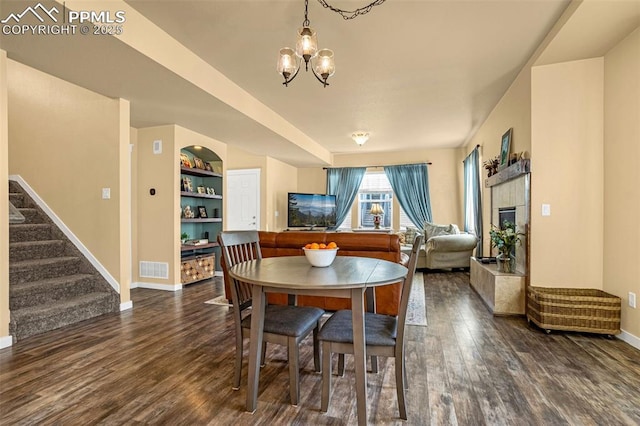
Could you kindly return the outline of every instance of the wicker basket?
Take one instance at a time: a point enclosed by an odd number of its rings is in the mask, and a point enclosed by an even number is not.
[[[595,333],[612,335],[620,333],[621,298],[596,289],[581,289],[529,287],[527,308],[527,320],[531,321],[548,332],[552,330],[562,330]]]

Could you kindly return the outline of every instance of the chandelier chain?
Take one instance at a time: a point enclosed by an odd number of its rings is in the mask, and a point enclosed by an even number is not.
[[[303,27],[309,27],[310,23],[309,19],[308,18],[308,0],[305,0],[305,18],[303,22]]]
[[[353,11],[348,11],[337,8],[330,5],[324,0],[317,0],[322,6],[340,14],[345,20],[353,19],[360,15],[363,15],[367,13],[375,6],[383,4],[387,0],[375,0],[367,6],[359,8]],[[305,0],[305,4],[306,4],[308,0]],[[306,13],[305,16],[306,19]]]

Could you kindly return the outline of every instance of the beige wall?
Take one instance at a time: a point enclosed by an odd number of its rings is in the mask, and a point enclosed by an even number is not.
[[[532,118],[531,155],[534,160],[531,180],[532,194],[531,198],[530,283],[536,286],[588,288],[602,288],[603,192],[603,58],[585,60],[535,67],[532,71]],[[540,213],[542,204],[551,204],[551,215],[542,217]]]
[[[137,229],[137,262],[167,262],[169,267],[169,279],[139,278],[139,263],[134,266],[134,281],[169,286],[180,286],[179,253],[179,225],[178,196],[179,165],[176,159],[180,157],[175,154],[175,125],[137,129],[136,145],[137,161],[137,178],[135,194],[137,207],[136,225]],[[153,154],[153,144],[154,140],[162,140],[162,154]],[[150,194],[151,188],[155,189],[155,195]]]
[[[273,158],[267,157],[267,167],[266,171],[267,189],[266,198],[267,212],[266,210],[267,221],[264,225],[263,228],[269,231],[281,231],[287,227],[287,218],[288,192],[294,192],[298,191],[297,179],[298,169]],[[277,210],[278,216],[274,215]]]
[[[128,102],[104,97],[16,62],[8,60],[9,138],[9,173],[21,175],[27,182],[119,283],[126,286],[130,275],[128,265],[128,237],[123,242],[123,235],[128,232],[128,213],[129,204],[128,163],[123,161],[129,154],[129,130]],[[111,188],[111,199],[101,199],[102,188]]]
[[[640,303],[640,243],[640,224],[638,220],[640,213],[640,170],[637,163],[640,156],[640,27],[604,56],[604,217],[603,282],[604,290],[622,298],[622,328],[635,336],[640,336],[640,305],[635,309],[628,307],[628,293],[634,291]]]
[[[7,57],[5,51],[0,50],[0,178],[3,182],[0,186],[0,237],[0,280],[0,339],[7,339],[9,335],[9,323],[10,319],[9,310],[9,251],[8,224],[9,220],[8,213],[8,124],[7,97]],[[7,342],[0,344],[0,348],[5,344],[10,344]]]

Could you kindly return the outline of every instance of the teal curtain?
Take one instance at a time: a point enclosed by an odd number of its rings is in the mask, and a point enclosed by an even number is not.
[[[401,165],[391,166],[385,166],[384,170],[401,207],[412,222],[420,229],[424,228],[424,223],[432,221],[427,164],[424,163],[420,164]]]
[[[332,195],[336,195],[337,212],[336,217],[336,229],[340,226],[348,214],[353,202],[357,195],[361,183],[366,171],[365,167],[354,167],[350,168],[327,168],[327,194]]]
[[[464,230],[469,233],[474,234],[479,240],[476,250],[476,257],[483,257],[483,244],[482,237],[483,233],[481,195],[479,157],[479,147],[476,147],[467,157],[464,161],[464,215],[465,217]]]

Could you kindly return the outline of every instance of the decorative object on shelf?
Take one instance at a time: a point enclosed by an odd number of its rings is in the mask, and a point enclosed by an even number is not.
[[[500,158],[499,169],[501,170],[509,165],[510,151],[510,146],[512,138],[512,133],[513,129],[511,128],[502,136],[501,147]]]
[[[194,218],[195,216],[194,212],[192,211],[190,206],[188,205],[183,208],[184,218],[191,219],[189,218]]]
[[[207,188],[207,194],[210,195],[215,195],[215,189],[211,187],[207,187],[206,190]]]
[[[208,171],[213,172],[213,170],[212,166],[210,162],[205,162],[205,170]]]
[[[218,208],[214,208],[213,211],[213,217],[216,218],[220,218],[219,211],[219,209]]]
[[[192,168],[192,165],[189,158],[187,154],[183,153],[180,153],[180,158],[181,166],[183,167]]]
[[[523,234],[516,231],[516,225],[513,223],[508,221],[504,221],[501,228],[496,228],[494,225],[489,232],[492,246],[498,249],[499,253],[496,257],[497,268],[499,272],[510,273],[515,273],[515,257],[512,253],[515,251],[516,244],[520,243]]]
[[[369,137],[369,133],[358,131],[360,132],[355,132],[351,134],[352,139],[356,142],[357,145],[361,146],[368,141]]]
[[[499,156],[497,156],[492,159],[486,160],[483,164],[488,173],[487,177],[490,177],[497,173],[499,164]]]
[[[183,244],[187,243],[186,242],[189,238],[189,234],[185,232],[184,232],[182,233],[181,234],[181,243]]]
[[[203,170],[205,170],[205,166],[203,160],[200,158],[195,156],[193,157],[195,168]]]
[[[380,229],[381,217],[384,213],[384,211],[381,206],[377,203],[373,203],[371,206],[370,213],[373,217],[374,228],[376,229]]]
[[[182,191],[185,192],[193,192],[193,186],[191,178],[187,177],[183,177],[182,180]]]
[[[206,208],[205,206],[198,206],[198,212],[199,218],[206,218],[208,217],[207,213]]]
[[[200,194],[205,194],[207,193],[207,189],[203,185],[199,185],[197,188],[197,193]]]

